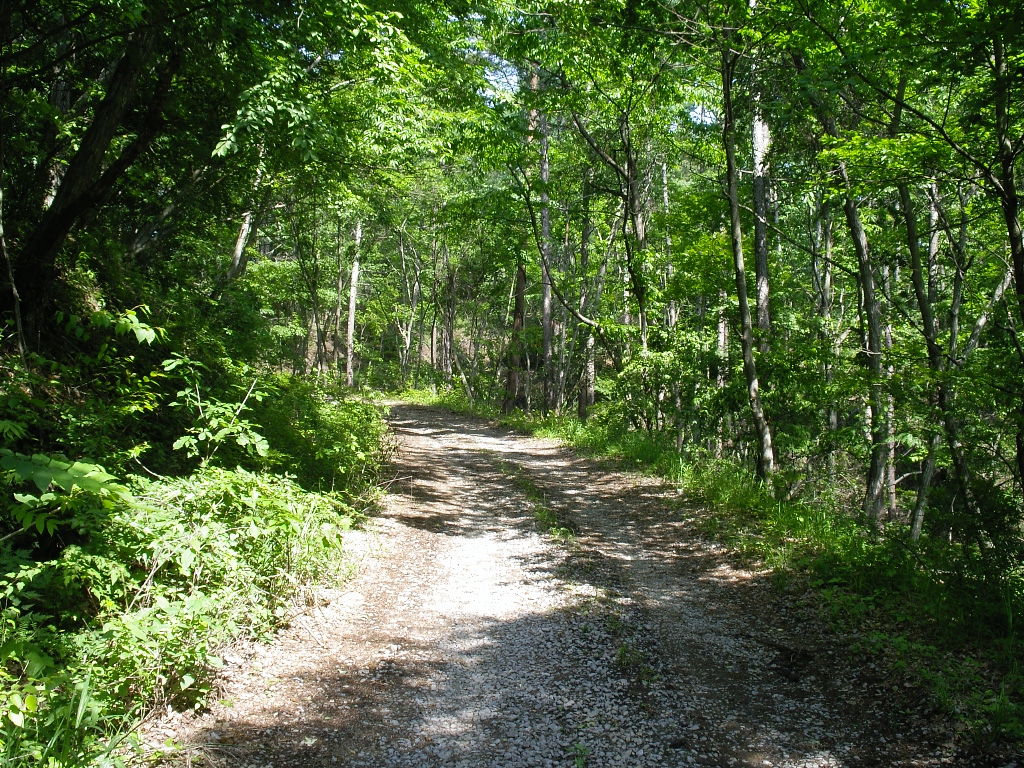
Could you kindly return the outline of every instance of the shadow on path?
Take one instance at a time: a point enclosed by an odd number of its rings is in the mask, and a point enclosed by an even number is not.
[[[511,768],[526,766],[871,766],[948,764],[954,758],[941,723],[898,709],[885,681],[865,681],[838,645],[829,644],[807,608],[771,591],[761,576],[734,567],[719,548],[700,539],[672,491],[649,479],[610,471],[548,442],[513,435],[475,419],[421,406],[395,406],[391,419],[400,444],[392,496],[380,525],[385,548],[330,605],[303,618],[253,665],[236,667],[224,688],[235,706],[219,706],[196,725],[207,761],[250,766],[449,766]],[[532,510],[539,500],[578,534],[574,545],[561,545],[537,533]]]

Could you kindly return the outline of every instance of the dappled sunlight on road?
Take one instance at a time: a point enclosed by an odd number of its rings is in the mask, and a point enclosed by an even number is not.
[[[551,443],[518,437],[475,420],[424,407],[395,407],[393,422],[401,444],[391,498],[374,534],[383,550],[364,561],[359,578],[298,619],[274,646],[257,650],[252,660],[227,670],[223,704],[193,726],[197,753],[233,766],[462,766],[466,768],[519,768],[527,766],[783,766],[797,768],[905,764],[932,747],[920,732],[911,739],[876,701],[849,702],[829,678],[830,658],[791,622],[778,624],[760,574],[733,566],[719,548],[696,537],[672,490],[574,456]],[[542,507],[572,534],[567,543],[541,534],[533,517]]]

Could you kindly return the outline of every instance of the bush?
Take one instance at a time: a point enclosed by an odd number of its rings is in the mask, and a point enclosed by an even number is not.
[[[288,477],[206,467],[191,477],[164,481],[133,480],[135,494],[73,488],[48,501],[80,511],[75,518],[62,519],[48,536],[35,529],[8,537],[0,554],[0,719],[0,761],[7,765],[80,765],[106,752],[146,705],[169,700],[183,707],[204,700],[219,647],[239,636],[264,636],[286,616],[288,601],[307,584],[332,580],[344,573],[340,534],[353,523],[353,511],[336,497],[308,492]],[[41,553],[55,548],[57,538],[67,544],[51,559],[38,559]]]
[[[270,446],[265,465],[270,470],[293,474],[306,489],[359,493],[378,480],[381,467],[386,464],[391,448],[381,408],[370,403],[345,396],[340,387],[327,388],[314,379],[278,374],[260,386],[265,391],[261,401],[252,405],[251,419],[259,425]]]

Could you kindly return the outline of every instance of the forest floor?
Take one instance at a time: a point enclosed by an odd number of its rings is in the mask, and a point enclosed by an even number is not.
[[[399,442],[393,486],[382,515],[349,541],[363,556],[356,576],[339,589],[325,591],[271,643],[227,654],[218,703],[201,716],[171,715],[148,726],[149,740],[176,739],[191,762],[229,766],[455,766],[495,768],[529,766],[848,766],[1017,765],[1010,759],[982,761],[960,753],[960,735],[920,692],[869,659],[847,651],[854,638],[831,631],[809,598],[773,589],[766,573],[739,568],[724,549],[699,535],[700,510],[687,505],[670,486],[575,455],[553,442],[516,435],[482,420],[434,408],[393,404],[391,421]],[[556,516],[555,536],[539,531],[538,515],[550,524]]]

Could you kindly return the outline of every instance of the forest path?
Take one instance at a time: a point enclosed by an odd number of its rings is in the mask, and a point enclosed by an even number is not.
[[[893,683],[851,666],[804,606],[770,588],[761,576],[734,567],[719,548],[699,538],[674,492],[649,478],[611,470],[547,441],[518,436],[481,420],[432,408],[395,404],[391,420],[399,441],[395,484],[375,533],[362,536],[369,551],[356,577],[247,660],[228,659],[221,702],[201,718],[164,727],[209,763],[233,766],[458,766],[488,768],[539,766],[848,766],[931,765],[949,761],[952,747],[943,724],[895,709]],[[578,535],[569,543],[538,533],[534,513],[540,504]]]

